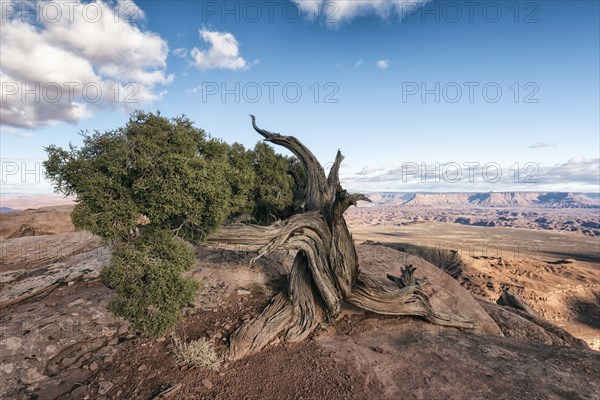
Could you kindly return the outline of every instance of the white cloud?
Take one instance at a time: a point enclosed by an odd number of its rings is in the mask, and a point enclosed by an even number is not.
[[[144,14],[133,2],[120,0],[109,4],[99,0],[91,3],[79,1],[43,1],[37,2],[38,6],[33,9],[24,10],[28,3],[13,1],[13,10],[3,5],[4,22],[2,27],[0,71],[1,91],[3,106],[0,114],[3,125],[22,128],[33,128],[61,121],[75,123],[92,115],[93,111],[107,107],[114,107],[128,110],[160,98],[163,92],[156,87],[172,83],[173,77],[165,73],[168,45],[159,35],[139,28],[138,19],[144,19]],[[23,12],[27,17],[24,22],[21,17]]]
[[[389,60],[384,59],[382,60],[378,60],[376,64],[379,69],[384,70],[388,69],[390,67],[390,63]]]
[[[589,158],[580,157],[570,159],[564,163],[557,164],[553,166],[540,168],[541,179],[546,183],[563,183],[584,184],[593,186],[597,192],[600,181],[600,158]]]
[[[361,176],[363,176],[370,175],[371,177],[375,174],[384,172],[390,167],[380,167],[369,165],[362,167],[364,168],[355,174]]]
[[[429,2],[430,0],[323,0],[307,1],[305,0],[293,0],[309,19],[323,21],[328,25],[335,28],[344,22],[349,22],[355,18],[370,15],[375,15],[384,20],[389,18],[394,15],[401,17],[416,12],[422,4]],[[318,3],[320,12],[319,19],[315,18],[315,4]]]
[[[20,129],[9,126],[0,126],[0,133],[3,135],[11,135],[26,139],[29,139],[33,138],[33,134],[30,130],[24,129]]]
[[[534,143],[527,147],[529,148],[536,149],[540,148],[557,147],[557,144],[555,143],[537,142]]]
[[[354,67],[355,69],[360,67],[363,63],[364,62],[362,58],[358,60],[354,65]]]
[[[518,168],[519,174],[515,174],[515,165],[503,165],[481,161],[478,165],[462,162],[450,162],[438,163],[432,162],[420,163],[408,162],[401,165],[383,166],[367,166],[357,172],[343,174],[342,181],[349,189],[367,191],[433,191],[450,192],[521,191],[556,191],[597,192],[600,179],[600,158],[571,158],[565,162],[550,166],[533,163],[521,163]]]
[[[230,33],[226,32],[210,31],[203,27],[200,31],[200,36],[202,40],[208,44],[209,48],[204,50],[200,50],[194,47],[191,51],[191,55],[197,68],[201,70],[218,69],[240,70],[248,68],[248,64],[245,59],[240,56],[239,44],[235,37]]]
[[[201,86],[197,86],[186,90],[186,93],[189,94],[194,94],[202,91],[202,87]]]
[[[172,53],[177,56],[183,58],[187,57],[188,53],[187,49],[183,48],[177,48],[173,50]]]

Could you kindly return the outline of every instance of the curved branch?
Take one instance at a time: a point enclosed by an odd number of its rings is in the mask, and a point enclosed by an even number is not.
[[[207,238],[205,244],[210,247],[214,247],[222,249],[251,252],[258,252],[259,257],[263,256],[277,249],[291,249],[286,244],[294,234],[303,235],[305,230],[313,230],[319,232],[328,232],[327,226],[321,215],[317,212],[308,212],[294,215],[284,221],[268,226],[264,226],[245,224],[234,224],[223,227]]]
[[[344,157],[339,149],[336,155],[336,157],[332,166],[329,172],[327,180],[328,182],[328,189],[333,191],[331,195],[332,195],[332,199],[333,198],[338,187],[339,183],[339,170]]]
[[[343,219],[343,215],[346,210],[351,206],[356,206],[358,201],[362,201],[371,202],[369,198],[363,194],[358,193],[350,194],[339,186],[336,195],[336,200],[333,206],[332,213],[332,218],[335,220]]]
[[[294,187],[292,205],[293,210],[293,214],[301,213],[304,207],[306,192],[306,183],[301,177],[298,171],[291,164],[287,171],[292,177],[294,181]]]
[[[303,164],[307,175],[306,196],[306,203],[305,210],[310,211],[318,210],[324,205],[333,200],[332,198],[327,199],[323,190],[325,186],[326,180],[324,171],[318,160],[311,151],[293,136],[286,136],[259,128],[256,124],[254,116],[250,114],[253,128],[268,141],[281,146],[291,151]]]

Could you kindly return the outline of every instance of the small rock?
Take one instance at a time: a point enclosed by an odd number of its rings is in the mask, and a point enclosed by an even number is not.
[[[14,368],[14,364],[10,363],[8,363],[0,365],[0,371],[4,371],[6,374],[10,374],[13,370]]]
[[[208,389],[208,390],[212,389],[213,385],[211,381],[207,378],[206,378],[201,381],[204,387]]]
[[[146,366],[147,365],[143,364],[138,367],[138,371],[142,371],[146,370]]]
[[[74,281],[69,281],[67,284],[69,287],[73,285],[74,283]]]
[[[389,351],[388,351],[383,348],[378,346],[375,346],[370,349],[373,351],[382,354],[389,354]]]
[[[98,369],[98,365],[95,361],[93,362],[89,365],[90,372],[91,371],[96,371]]]
[[[15,337],[11,337],[4,339],[4,340],[2,344],[5,345],[8,350],[16,350],[21,348],[22,346],[23,341],[21,338]]]
[[[87,389],[87,385],[81,385],[70,392],[70,396],[74,398],[82,398],[85,393]]]
[[[158,373],[154,372],[150,374],[147,377],[148,381],[149,380],[156,378],[157,374]]]
[[[224,327],[225,330],[227,330],[231,329],[231,325],[229,324],[225,324]]]
[[[155,341],[161,343],[159,342],[163,342],[167,339],[164,337],[165,336],[161,337],[155,340]]]
[[[182,385],[183,384],[177,384],[173,386],[168,388],[160,393],[154,398],[159,399],[168,398],[174,394],[179,390],[181,389]]]
[[[112,388],[114,386],[112,382],[108,381],[100,381],[99,384],[99,390],[98,390],[100,395],[103,395],[109,392]]]
[[[128,332],[129,328],[127,325],[124,325],[120,326],[117,332],[118,335],[124,335]]]
[[[242,289],[239,289],[236,291],[237,295],[241,296],[250,295],[251,293],[250,291]]]
[[[21,381],[27,384],[32,384],[36,382],[38,382],[44,378],[38,371],[37,368],[33,367],[34,368],[29,368],[21,378]]]

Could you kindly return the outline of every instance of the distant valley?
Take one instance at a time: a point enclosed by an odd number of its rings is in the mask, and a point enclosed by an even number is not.
[[[491,192],[487,193],[369,193],[370,203],[360,203],[357,208],[347,210],[346,217],[350,225],[407,225],[428,222],[442,222],[473,226],[525,228],[529,229],[565,231],[588,236],[600,236],[600,198],[597,194],[530,192],[510,192],[502,193]]]

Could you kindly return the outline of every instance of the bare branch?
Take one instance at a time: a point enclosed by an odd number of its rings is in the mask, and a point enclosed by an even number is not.
[[[252,125],[255,130],[268,141],[281,146],[291,151],[302,163],[305,169],[307,175],[306,198],[306,203],[305,210],[310,211],[318,210],[324,205],[332,202],[333,198],[326,198],[326,194],[324,191],[326,181],[324,172],[318,160],[311,151],[293,136],[286,136],[259,128],[256,124],[255,117],[251,114]]]

